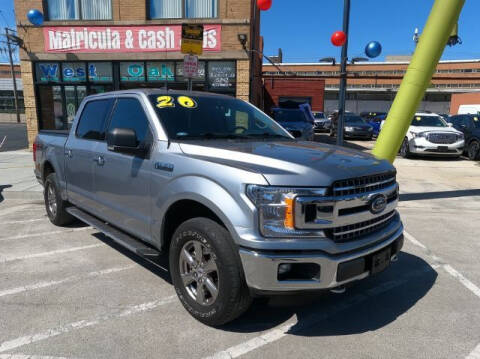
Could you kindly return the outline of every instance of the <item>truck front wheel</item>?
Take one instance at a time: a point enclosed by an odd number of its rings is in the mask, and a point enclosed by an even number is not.
[[[50,173],[46,178],[44,186],[44,198],[46,209],[47,214],[50,221],[54,224],[58,226],[66,225],[74,221],[74,217],[71,216],[66,210],[68,202],[62,200],[61,195],[58,189],[55,173]]]
[[[182,223],[175,232],[172,239],[169,256],[171,277],[178,296],[183,305],[190,314],[202,323],[212,326],[218,326],[234,320],[246,311],[250,305],[251,298],[243,276],[242,270],[230,236],[226,229],[211,219],[205,218],[194,218]]]

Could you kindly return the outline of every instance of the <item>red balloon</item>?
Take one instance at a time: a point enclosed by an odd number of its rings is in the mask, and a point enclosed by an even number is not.
[[[331,43],[335,46],[343,46],[345,43],[347,38],[346,34],[342,31],[335,31],[331,37]]]
[[[271,8],[272,4],[272,0],[257,0],[257,5],[260,10],[265,11],[269,10]]]

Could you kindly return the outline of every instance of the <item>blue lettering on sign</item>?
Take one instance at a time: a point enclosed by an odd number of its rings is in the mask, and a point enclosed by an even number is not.
[[[75,74],[74,73],[73,69],[67,67],[63,69],[63,75],[66,77],[71,77]]]
[[[91,64],[89,66],[89,77],[93,78],[97,77],[96,69],[95,65]]]
[[[142,76],[143,74],[143,66],[141,66],[137,64],[133,64],[129,66],[127,71],[128,71],[129,76],[135,77]]]
[[[85,77],[85,69],[82,67],[78,68],[77,67],[76,74],[79,77]]]
[[[51,65],[51,64],[46,65],[42,64],[41,63],[40,67],[45,77],[56,77],[57,75],[58,65],[56,64]]]

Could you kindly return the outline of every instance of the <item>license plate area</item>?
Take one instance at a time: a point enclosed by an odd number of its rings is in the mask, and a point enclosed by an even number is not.
[[[391,248],[389,247],[372,255],[371,260],[371,266],[370,270],[372,275],[378,273],[382,271],[388,267],[390,263],[391,253]]]
[[[437,149],[439,152],[448,152],[448,146],[438,146]]]

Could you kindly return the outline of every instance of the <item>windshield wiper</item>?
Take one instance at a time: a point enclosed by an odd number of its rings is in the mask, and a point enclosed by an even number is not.
[[[263,133],[259,134],[249,134],[248,137],[251,138],[278,138],[291,139],[291,138],[284,135],[278,134],[266,133]]]

